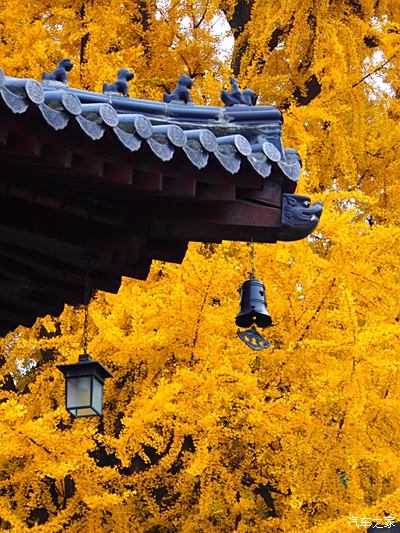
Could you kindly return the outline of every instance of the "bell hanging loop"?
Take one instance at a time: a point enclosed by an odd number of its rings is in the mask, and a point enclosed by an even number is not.
[[[267,308],[266,299],[266,293],[264,283],[260,280],[251,278],[251,279],[245,281],[240,290],[240,304],[239,311],[236,317],[235,322],[238,327],[248,328],[255,324],[261,328],[269,327],[272,323],[272,320]]]

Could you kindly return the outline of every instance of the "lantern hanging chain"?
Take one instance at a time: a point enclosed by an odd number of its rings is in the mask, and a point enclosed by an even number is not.
[[[250,260],[251,266],[250,279],[255,279],[255,268],[254,263],[255,255],[254,246],[254,242],[253,237],[251,237],[250,248]]]
[[[88,323],[88,313],[89,309],[90,291],[90,260],[88,260],[86,267],[85,275],[84,298],[84,326],[83,330],[82,343],[83,353],[86,354],[87,352],[87,345]]]

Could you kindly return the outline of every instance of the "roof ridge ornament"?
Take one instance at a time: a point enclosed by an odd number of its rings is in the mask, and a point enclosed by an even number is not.
[[[242,91],[240,89],[236,77],[230,77],[231,88],[230,92],[222,88],[221,95],[221,99],[227,108],[228,107],[236,105],[240,105],[255,106],[257,102],[258,97],[256,93],[251,89],[247,88]]]
[[[65,58],[60,60],[57,66],[54,70],[49,73],[45,72],[42,73],[42,82],[56,82],[60,83],[64,85],[68,85],[68,72],[74,67],[72,62],[69,58]]]
[[[194,80],[187,75],[183,73],[179,78],[175,89],[170,93],[165,92],[163,96],[163,101],[166,103],[176,103],[193,104],[192,98],[190,94],[190,89],[192,88]]]
[[[125,97],[129,97],[128,86],[128,81],[132,80],[135,74],[127,68],[121,68],[118,72],[117,80],[111,84],[103,83],[102,90],[103,94],[117,95],[121,95]]]

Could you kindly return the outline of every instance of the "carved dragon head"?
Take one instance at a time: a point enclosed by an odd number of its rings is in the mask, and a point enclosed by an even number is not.
[[[322,202],[317,202],[311,206],[309,197],[301,195],[289,194],[283,194],[282,205],[282,227],[278,239],[284,241],[299,240],[309,235],[315,229],[322,214]]]

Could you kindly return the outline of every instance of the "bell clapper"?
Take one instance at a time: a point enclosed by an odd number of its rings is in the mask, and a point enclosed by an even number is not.
[[[242,341],[253,350],[262,350],[270,346],[270,342],[263,337],[256,329],[253,325],[249,330],[242,331],[239,329],[237,330],[237,334]]]

